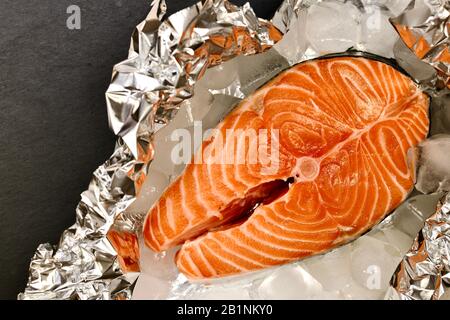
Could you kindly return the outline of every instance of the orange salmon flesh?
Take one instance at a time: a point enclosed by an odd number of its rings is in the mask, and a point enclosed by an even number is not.
[[[406,199],[414,185],[415,174],[409,151],[427,137],[429,128],[429,99],[410,78],[385,63],[361,57],[335,57],[310,61],[297,65],[282,73],[242,102],[219,125],[216,131],[226,136],[226,132],[242,129],[278,133],[275,141],[269,137],[255,149],[251,143],[221,140],[214,135],[204,141],[202,150],[194,157],[202,157],[203,161],[188,164],[183,174],[171,184],[149,211],[144,224],[145,244],[157,253],[181,245],[175,261],[180,271],[190,279],[216,278],[249,272],[284,264],[325,252],[359,237],[380,222]],[[257,152],[267,161],[233,163],[206,160],[223,158],[224,146],[235,144],[231,150],[245,159]],[[269,152],[276,143],[278,152],[275,156]]]

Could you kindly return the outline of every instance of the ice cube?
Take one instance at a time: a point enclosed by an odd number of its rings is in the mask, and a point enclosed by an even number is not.
[[[324,291],[317,296],[313,298],[319,300],[344,300],[344,297],[340,291],[334,291],[332,292]]]
[[[406,10],[410,4],[411,4],[412,0],[380,0],[372,1],[374,0],[369,0],[370,2],[379,4],[380,5],[384,6],[388,9],[391,16],[396,17],[398,16]]]
[[[250,294],[255,286],[254,283],[260,283],[261,279],[267,272],[267,270],[260,273],[254,273],[232,277],[228,277],[220,279],[195,281],[188,281],[185,276],[181,274],[173,282],[170,299],[181,299],[196,300],[200,299],[213,300],[247,300],[255,298]]]
[[[193,111],[191,107],[191,104],[189,100],[188,100],[183,103],[177,112],[177,113],[173,121],[176,121],[178,126],[181,128],[185,127],[189,127],[193,125],[194,121]]]
[[[205,116],[210,111],[213,100],[213,97],[209,90],[207,86],[205,86],[204,82],[198,82],[194,89],[194,96],[190,99],[186,109],[188,114],[187,116],[195,121],[202,120]]]
[[[172,159],[172,152],[175,147],[179,144],[179,142],[171,138],[172,133],[176,130],[174,126],[168,125],[156,133],[153,141],[156,152],[155,151],[155,156],[151,164],[151,168],[164,174],[168,176],[173,174],[175,163]]]
[[[127,212],[138,214],[141,213],[145,214],[158,199],[169,184],[169,177],[161,172],[152,168],[150,168],[147,174],[147,177],[141,190],[139,195],[135,201],[128,207]]]
[[[171,282],[171,287],[170,292],[167,299],[170,300],[174,300],[189,299],[193,295],[203,292],[205,289],[204,287],[198,284],[190,282],[183,274],[178,274],[177,278]]]
[[[384,223],[383,221],[383,223],[376,227],[370,232],[366,235],[369,235],[374,238],[382,242],[386,243],[390,243],[390,240],[388,239],[383,231],[385,229],[392,226],[390,223],[388,227],[381,227]]]
[[[411,236],[406,234],[400,230],[395,228],[396,227],[392,227],[384,230],[383,231],[387,239],[389,244],[394,248],[396,249],[396,255],[401,258],[410,250],[414,241],[414,237]]]
[[[220,122],[241,100],[235,97],[230,96],[221,94],[218,94],[214,96],[212,105],[210,110],[207,115],[203,118],[202,123],[203,130],[207,130],[216,127]]]
[[[368,236],[372,237],[386,244],[385,248],[387,253],[389,253],[394,259],[401,258],[409,251],[413,243],[414,237],[406,234],[391,224],[388,225],[381,228],[377,228],[371,231]]]
[[[247,286],[241,285],[232,285],[224,286],[216,285],[214,286],[206,287],[202,290],[192,291],[188,298],[194,300],[249,300],[250,296],[248,291]]]
[[[215,279],[210,279],[195,281],[190,281],[182,274],[178,274],[176,280],[172,281],[172,287],[170,293],[169,299],[203,299],[212,300],[221,299],[228,300],[235,299],[239,300],[248,299],[256,299],[260,298],[255,293],[262,280],[272,273],[274,269],[271,269],[230,277]]]
[[[362,30],[360,21],[361,17],[361,13],[354,5],[349,2],[330,2],[320,2],[310,7],[308,14],[306,28],[306,34],[311,45],[318,53],[323,54],[346,51],[348,49],[357,45],[360,39]]]
[[[421,192],[427,194],[441,191],[450,192],[450,162],[449,158],[450,152],[450,135],[437,135],[422,143],[419,147],[419,159],[417,179],[416,188]]]
[[[264,280],[257,289],[257,294],[260,299],[278,299],[283,300],[306,299],[314,299],[324,291],[320,283],[315,279],[303,268],[297,264],[291,264],[279,268]]]
[[[312,48],[310,48],[310,44],[305,31],[308,12],[304,10],[299,12],[299,17],[292,22],[290,26],[290,29],[278,43],[274,46],[274,50],[275,50],[287,61],[292,65],[300,62],[306,58],[310,59],[318,56],[319,54]],[[306,53],[308,50],[308,56]]]
[[[178,249],[172,249],[162,253],[156,253],[148,248],[143,244],[141,244],[141,269],[142,273],[148,274],[159,279],[165,279],[165,281],[169,281],[173,280],[177,277],[178,273],[174,259],[176,253]]]
[[[441,195],[439,194],[432,194],[430,195],[423,195],[413,196],[402,204],[390,217],[390,224],[407,235],[414,238],[422,228],[426,219],[427,219],[436,211],[436,207]]]
[[[352,280],[351,271],[351,246],[345,245],[330,252],[322,256],[313,257],[304,261],[303,263],[306,269],[314,278],[318,280],[325,290],[330,291],[338,290],[344,286]]]
[[[194,127],[189,127],[177,126],[171,123],[156,133],[154,138],[155,156],[150,167],[170,177],[172,179],[180,174],[187,164],[191,162],[193,156],[195,151],[195,142],[202,143],[202,131],[197,139],[194,133]]]
[[[401,258],[392,253],[395,253],[389,245],[369,235],[367,235],[360,238],[352,244],[351,269],[353,280],[361,287],[370,291],[376,291],[372,294],[382,294],[387,290],[389,283],[391,277],[401,259]]]
[[[363,39],[363,44],[361,48],[363,50],[389,58],[394,57],[393,49],[395,44],[399,38],[398,34],[392,25],[389,20],[389,15],[379,7],[374,5],[370,5],[365,8],[366,10],[362,17]]]
[[[348,300],[379,300],[383,299],[385,292],[381,290],[370,290],[364,287],[353,281],[344,287],[340,290],[342,295],[343,299]]]
[[[239,70],[239,77],[241,85],[241,90],[244,94],[248,95],[252,93],[283,70],[289,66],[285,58],[280,55],[277,50],[270,50],[264,53],[253,56],[240,56],[235,59]]]
[[[133,292],[132,300],[154,300],[165,299],[168,297],[170,290],[170,282],[165,279],[161,279],[156,276],[151,275],[146,273],[142,273],[139,277],[136,284],[135,288]]]
[[[231,60],[214,67],[208,69],[201,80],[200,84],[207,84],[207,87],[210,89],[216,90],[225,88],[231,84],[237,77],[238,73],[238,69],[235,58]]]

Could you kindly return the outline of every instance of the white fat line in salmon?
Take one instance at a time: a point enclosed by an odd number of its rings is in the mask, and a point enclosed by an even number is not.
[[[177,165],[200,164],[217,165],[259,165],[261,174],[270,175],[278,173],[280,166],[280,133],[278,129],[262,129],[256,130],[252,128],[240,129],[232,128],[224,130],[217,128],[203,131],[202,121],[195,121],[193,130],[182,128],[174,130],[170,137],[171,141],[178,143],[171,149],[171,161]],[[321,162],[332,154],[337,152],[349,141],[345,140],[320,157],[315,159],[307,157],[299,158],[292,171],[291,177],[295,177],[296,181],[313,181],[319,173]],[[373,125],[359,130],[354,130],[349,140],[357,139],[372,129]],[[406,105],[418,98],[421,92],[418,91],[403,101]],[[384,110],[380,116],[380,120],[385,121],[390,119],[390,115]],[[390,108],[389,104],[386,109]]]
[[[224,130],[216,129],[211,129],[207,130],[202,134],[203,130],[201,121],[195,121],[194,126],[193,135],[190,130],[182,128],[174,130],[170,137],[171,141],[178,143],[172,148],[171,159],[175,165],[189,164],[246,165],[260,165],[265,174],[276,174],[280,167],[280,155],[279,130],[275,129],[262,129],[256,130],[252,128],[244,129],[228,129]],[[239,150],[246,150],[246,152],[236,152]],[[244,148],[247,144],[248,148]]]

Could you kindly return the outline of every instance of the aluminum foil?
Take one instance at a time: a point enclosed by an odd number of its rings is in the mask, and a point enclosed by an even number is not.
[[[115,152],[109,160],[95,171],[88,190],[84,192],[76,211],[76,223],[64,232],[57,247],[46,244],[39,246],[31,261],[27,288],[17,298],[22,299],[129,299],[139,272],[139,248],[138,235],[142,216],[126,214],[126,210],[135,200],[147,175],[147,168],[153,157],[152,135],[171,119],[182,101],[192,96],[193,85],[209,66],[218,64],[239,55],[260,53],[271,47],[282,35],[267,21],[257,18],[249,4],[239,7],[224,0],[208,0],[176,13],[165,20],[166,6],[164,0],[155,0],[145,21],[138,25],[132,37],[128,59],[115,66],[111,84],[106,94],[110,127],[119,138]]]
[[[427,6],[429,11],[423,10],[422,6],[418,5],[405,12],[391,21],[399,33],[406,46],[422,61],[435,69],[436,75],[429,78],[428,87],[438,91],[450,87],[450,50],[449,52],[450,1],[446,0],[423,0],[421,4]]]
[[[413,54],[429,69],[422,68],[422,74],[419,79],[419,83],[434,97],[432,106],[431,133],[435,135],[426,146],[430,146],[437,140],[446,141],[449,136],[441,136],[449,133],[446,121],[450,113],[448,101],[450,84],[450,54],[449,50],[450,0],[427,0],[422,3],[430,10],[423,10],[418,6],[410,8],[410,10],[391,20],[403,41],[398,51],[398,57],[400,62],[408,60],[408,54]],[[427,300],[450,299],[450,250],[450,193],[443,197],[435,214],[427,220],[424,227],[416,238],[413,247],[405,256],[395,272],[390,282],[391,285],[386,295],[386,299],[397,300]],[[425,163],[418,170],[419,178],[418,189],[425,192],[439,191],[448,191],[448,169],[439,172],[439,179],[435,174],[441,165],[430,166]],[[430,150],[435,153],[435,159],[430,158],[426,161],[437,161],[439,150]],[[407,47],[409,52],[404,55],[405,50],[401,46]],[[407,64],[404,69],[412,69]]]
[[[420,59],[416,56],[398,58],[400,53],[406,54],[402,48],[394,46],[399,37],[389,23],[388,18],[401,16],[416,8],[412,0],[286,0],[275,15],[271,23],[257,18],[248,4],[240,7],[223,0],[208,0],[178,12],[169,17],[165,17],[166,6],[163,0],[153,2],[151,11],[145,21],[138,25],[132,39],[128,59],[115,66],[111,84],[106,94],[110,127],[119,138],[113,156],[95,172],[88,191],[82,194],[82,200],[77,209],[77,223],[64,233],[58,246],[40,245],[31,263],[29,283],[18,299],[130,299],[138,274],[148,260],[140,244],[140,226],[145,210],[140,210],[139,199],[146,198],[146,188],[152,189],[157,176],[150,168],[164,148],[156,146],[154,138],[172,123],[179,111],[187,110],[201,80],[208,68],[216,65],[221,67],[240,59],[244,55],[254,55],[273,48],[255,60],[251,58],[245,61],[245,69],[253,67],[255,73],[247,77],[241,74],[224,87],[207,89],[206,96],[214,94],[223,112],[253,91],[269,77],[296,63],[326,54],[342,52],[353,49],[374,53],[414,65]],[[161,289],[161,297],[169,297],[181,293],[181,297],[186,297],[192,288],[181,277],[170,283],[172,292],[167,296]],[[410,72],[418,81],[425,78],[430,89],[441,80],[433,75],[414,74],[414,66]],[[234,286],[235,293],[251,289],[255,282],[246,281],[242,286]],[[153,273],[152,291],[158,291],[162,280]],[[281,283],[272,273],[263,283]],[[349,10],[344,10],[336,17],[336,6],[344,6]],[[306,279],[312,278],[303,268],[299,273]],[[288,273],[287,284],[294,279]],[[174,266],[163,266],[165,272]],[[190,118],[193,112],[186,112]],[[383,226],[389,225],[391,218]]]
[[[391,287],[386,297],[387,299],[398,300],[429,300],[450,299],[450,194],[446,194],[442,199],[436,213],[426,221],[425,226],[418,235],[411,250],[403,259],[391,281]]]

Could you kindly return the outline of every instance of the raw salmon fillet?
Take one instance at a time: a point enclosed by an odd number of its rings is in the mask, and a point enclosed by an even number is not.
[[[414,170],[409,151],[427,136],[429,128],[429,99],[412,80],[386,63],[362,57],[335,57],[305,62],[282,73],[240,104],[217,128],[217,132],[204,142],[193,163],[188,165],[184,172],[165,192],[148,213],[144,226],[145,244],[157,252],[182,245],[176,257],[176,263],[180,271],[192,279],[215,278],[252,271],[283,264],[324,252],[357,238],[378,223],[404,201],[414,184]],[[269,133],[255,146],[245,133],[253,131]],[[245,160],[231,163],[224,160],[230,151]],[[220,135],[226,136],[226,132],[238,132],[236,139],[219,139]],[[257,153],[263,161],[256,163],[246,160]],[[278,153],[271,152],[272,146],[277,146]]]

